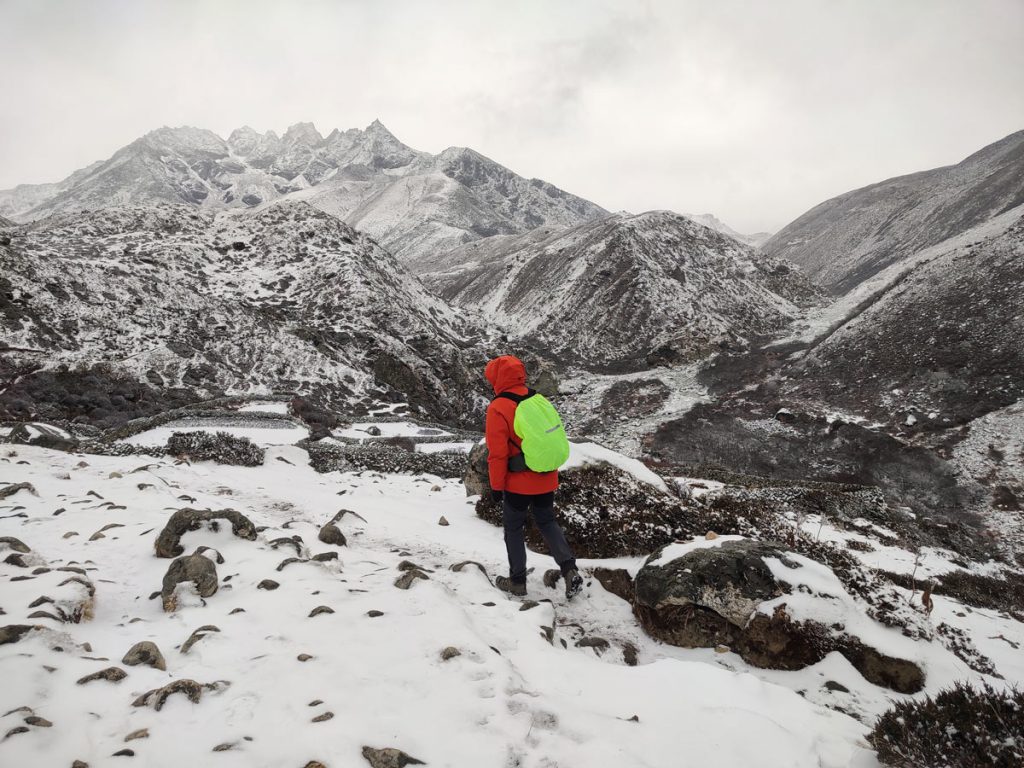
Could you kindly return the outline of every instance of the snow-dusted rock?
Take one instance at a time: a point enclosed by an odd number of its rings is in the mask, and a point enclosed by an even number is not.
[[[820,661],[828,654],[837,650],[870,682],[905,693],[918,692],[924,685],[924,672],[915,661],[894,655],[893,649],[902,646],[899,634],[875,625],[828,567],[786,550],[782,545],[753,541],[736,535],[669,545],[652,555],[637,574],[634,610],[647,632],[664,641],[685,647],[730,647],[753,665],[776,669],[800,669]]]

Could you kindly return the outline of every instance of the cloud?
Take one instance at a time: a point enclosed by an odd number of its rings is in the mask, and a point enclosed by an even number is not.
[[[903,0],[899,3],[865,0],[751,2],[686,0],[533,0],[339,1],[141,0],[5,0],[0,3],[0,67],[6,74],[0,123],[0,186],[57,180],[161,125],[197,124],[225,135],[240,124],[281,131],[293,122],[313,120],[322,131],[365,125],[378,117],[406,143],[435,153],[450,145],[470,146],[525,175],[538,176],[612,209],[710,211],[740,230],[776,229],[828,196],[883,178],[952,162],[1024,125],[1024,4],[1013,0]]]

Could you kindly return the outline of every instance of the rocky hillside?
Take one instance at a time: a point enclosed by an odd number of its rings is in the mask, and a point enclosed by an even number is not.
[[[0,246],[0,317],[3,345],[20,351],[5,362],[7,376],[41,367],[45,371],[89,371],[126,376],[167,392],[189,391],[201,398],[224,392],[288,390],[319,394],[343,407],[369,393],[408,401],[440,416],[463,411],[478,382],[468,377],[464,350],[472,345],[471,331],[448,305],[428,293],[388,252],[341,221],[304,203],[283,203],[252,214],[218,213],[176,205],[137,206],[58,215],[11,230],[9,243]],[[32,408],[32,378],[11,381],[1,396],[7,409]],[[66,406],[80,412],[81,387],[66,382]]]
[[[778,331],[815,299],[815,292],[793,267],[781,260],[756,257],[751,248],[682,216],[665,211],[636,215],[618,214],[561,231],[545,227],[517,237],[493,238],[464,246],[437,260],[438,269],[420,276],[441,296],[458,305],[479,310],[513,338],[529,338],[567,361],[599,368],[638,368],[662,362],[681,362],[700,358],[723,346],[742,346],[748,338]]]
[[[788,259],[799,265],[817,283],[836,295],[846,293],[890,264],[958,234],[1024,202],[1024,131],[1017,132],[979,151],[958,164],[884,181],[823,202],[780,231],[761,247],[770,256]]]
[[[605,213],[600,207],[537,179],[526,179],[471,150],[453,147],[435,156],[406,147],[377,120],[364,130],[334,131],[324,138],[310,123],[295,124],[279,137],[272,131],[262,134],[248,127],[233,131],[226,141],[209,130],[184,127],[155,130],[115,153],[110,159],[90,165],[56,184],[24,185],[0,193],[0,214],[19,221],[35,220],[54,213],[154,202],[192,205],[201,209],[255,208],[283,198],[297,198],[341,218],[369,234],[404,261],[414,261],[438,250],[491,235],[520,233],[541,225],[568,226]]]

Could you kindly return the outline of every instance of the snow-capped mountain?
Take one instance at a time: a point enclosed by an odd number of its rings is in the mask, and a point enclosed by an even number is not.
[[[980,150],[958,164],[895,178],[855,190],[819,204],[774,235],[762,248],[766,254],[794,261],[817,283],[835,294],[844,294],[893,263],[931,245],[935,245],[1024,203],[1024,131],[1020,131]]]
[[[438,416],[452,416],[452,405],[469,396],[477,380],[468,380],[462,348],[470,347],[472,331],[450,306],[430,294],[384,248],[339,220],[304,203],[287,202],[250,214],[198,210],[182,205],[125,206],[86,213],[60,214],[11,230],[10,243],[0,246],[3,291],[2,338],[5,347],[43,351],[48,367],[103,365],[167,390],[182,386],[207,396],[224,391],[290,390],[317,394],[340,403],[373,391],[398,390],[413,403]]]
[[[659,211],[638,215],[618,214],[559,231],[544,227],[520,236],[491,238],[464,246],[437,260],[438,270],[420,276],[441,296],[458,305],[478,310],[514,338],[528,338],[566,360],[604,368],[638,368],[657,363],[700,359],[721,346],[780,330],[815,298],[815,292],[795,268],[779,260],[756,258],[752,248],[675,213]]]
[[[310,122],[293,125],[280,137],[272,131],[262,134],[249,127],[237,129],[225,140],[208,130],[186,127],[157,129],[116,152],[109,160],[93,164],[56,184],[24,185],[0,193],[0,214],[18,221],[35,220],[54,213],[145,203],[183,203],[206,209],[257,208],[286,197],[303,200],[367,232],[403,261],[412,262],[446,248],[495,234],[517,234],[541,225],[568,226],[605,213],[600,207],[537,179],[526,179],[469,149],[452,147],[435,156],[408,148],[377,120],[364,130],[334,131],[324,138]]]
[[[773,234],[768,232],[759,232],[751,234],[742,234],[723,222],[713,214],[707,213],[699,215],[684,214],[687,218],[728,236],[746,245],[758,247],[768,240]]]

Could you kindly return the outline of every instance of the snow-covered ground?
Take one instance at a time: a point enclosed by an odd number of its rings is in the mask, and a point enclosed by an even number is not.
[[[267,413],[274,413],[284,415],[288,415],[288,403],[281,401],[254,401],[242,406],[237,409],[239,413],[250,413],[254,412]]]
[[[336,436],[349,438],[390,437],[435,437],[448,436],[452,433],[438,428],[423,427],[413,422],[405,421],[396,421],[394,422],[366,422],[354,423],[347,427],[333,431]]]
[[[0,480],[34,485],[0,501],[0,536],[15,536],[31,548],[27,569],[0,562],[0,624],[38,623],[53,629],[0,648],[0,732],[27,727],[0,742],[0,766],[106,765],[119,750],[132,749],[143,766],[301,766],[315,759],[330,767],[363,765],[361,747],[396,747],[434,767],[528,768],[786,765],[829,768],[877,766],[864,740],[869,726],[827,705],[872,718],[898,695],[866,683],[838,653],[801,672],[755,671],[732,653],[674,648],[651,640],[638,627],[629,606],[589,578],[583,595],[571,604],[538,578],[551,561],[531,553],[531,606],[496,590],[478,568],[450,569],[466,559],[480,562],[492,577],[505,571],[502,532],[477,518],[460,482],[429,476],[388,476],[372,472],[316,474],[300,447],[270,445],[263,467],[245,468],[137,457],[80,456],[21,445],[0,451]],[[160,599],[151,599],[172,560],[155,557],[153,542],[172,510],[183,507],[239,510],[261,529],[254,542],[234,537],[229,526],[186,533],[181,540],[187,554],[204,545],[220,553],[219,590],[203,601],[183,590],[178,611],[164,614]],[[1009,645],[1024,643],[1024,626],[936,595],[934,619],[965,627],[1011,683],[1024,680],[1024,663]],[[27,596],[53,589],[55,571],[25,581],[35,567],[83,567],[96,590],[88,620],[74,625],[33,617]],[[930,691],[952,679],[978,677],[938,645],[920,643]],[[161,710],[131,704],[140,694],[178,679],[220,684],[195,702],[173,695]],[[144,640],[155,642],[166,658],[167,671],[120,663],[130,646]],[[319,543],[317,533],[341,508],[355,511],[337,523],[349,541],[345,548]],[[423,566],[428,577],[403,590],[395,587],[403,560]],[[76,680],[112,665],[128,673],[120,682]],[[637,571],[643,558],[580,562],[585,572],[597,564]],[[180,647],[197,627],[216,626],[184,654]],[[607,651],[575,646],[582,636],[606,638]],[[835,585],[805,562],[797,578]],[[638,667],[623,663],[626,642],[638,648]],[[316,563],[310,556],[334,551],[339,559]],[[53,726],[24,725],[26,716],[43,718]],[[272,591],[256,587],[266,578],[281,584]],[[847,694],[824,687],[827,680],[842,683]],[[461,654],[443,661],[448,646]],[[149,736],[124,741],[142,728]],[[321,605],[333,610],[309,617]]]
[[[213,424],[204,424],[194,420],[181,420],[163,425],[120,440],[120,442],[138,446],[157,447],[165,445],[174,432],[225,432],[233,436],[247,438],[258,445],[291,445],[309,436],[309,430],[294,422],[283,420],[258,420],[245,425],[235,425],[229,422]]]

